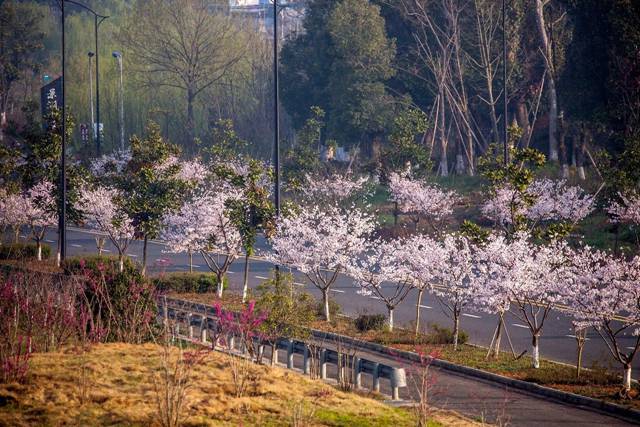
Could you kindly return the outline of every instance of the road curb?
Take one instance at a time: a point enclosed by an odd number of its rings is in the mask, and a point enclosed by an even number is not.
[[[613,403],[547,387],[534,383],[515,379],[481,370],[457,364],[432,357],[431,364],[441,369],[513,388],[518,390],[525,391],[531,394],[563,403],[598,411],[621,418],[640,425],[640,410],[629,408]],[[317,330],[312,330],[313,337],[319,339],[337,340],[365,350],[373,351],[380,354],[416,363],[422,362],[421,356],[413,352],[396,349],[379,344],[360,340],[334,333]]]

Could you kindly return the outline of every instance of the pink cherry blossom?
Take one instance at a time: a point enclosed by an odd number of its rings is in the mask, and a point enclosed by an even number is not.
[[[208,267],[215,272],[218,280],[218,296],[222,296],[224,278],[229,268],[242,252],[242,241],[240,233],[230,217],[226,205],[229,200],[241,197],[241,193],[233,189],[222,186],[213,191],[202,191],[186,202],[177,213],[167,215],[164,219],[165,228],[161,235],[166,241],[170,252],[178,253],[186,251],[190,253],[194,251],[200,252]]]
[[[623,389],[628,393],[631,389],[631,369],[634,358],[640,347],[640,257],[638,256],[628,261],[587,247],[577,252],[573,258],[574,279],[564,290],[577,325],[581,328],[593,327],[605,342],[613,357],[622,365],[624,370]],[[630,338],[630,342],[626,342],[625,338]]]
[[[122,196],[121,192],[115,189],[99,186],[95,188],[84,187],[81,192],[80,202],[85,215],[87,226],[106,234],[118,251],[120,272],[124,267],[123,263],[127,248],[134,239],[135,231],[132,221],[121,208],[117,202]]]
[[[633,193],[626,195],[618,192],[618,197],[620,198],[621,202],[613,201],[607,209],[608,213],[612,216],[612,222],[628,223],[637,225],[640,224],[640,195]]]
[[[550,221],[567,221],[575,223],[583,219],[594,210],[594,197],[584,192],[580,187],[572,186],[567,186],[565,181],[554,181],[547,179],[543,179],[532,182],[525,192],[525,196],[533,201],[526,200],[520,192],[508,185],[496,189],[493,196],[482,206],[481,211],[488,218],[503,226],[513,225],[518,217],[524,218],[532,223],[532,227],[541,222]]]
[[[30,228],[32,237],[37,245],[37,259],[42,260],[42,243],[47,228],[53,226],[57,225],[58,221],[56,202],[54,195],[55,187],[50,181],[42,181],[27,191],[25,195],[25,212],[24,212],[26,223]]]
[[[297,269],[303,273],[312,284],[322,291],[326,320],[330,321],[328,294],[331,286],[350,261],[364,245],[367,237],[374,230],[374,221],[370,215],[356,208],[344,210],[334,206],[322,207],[315,206],[311,207],[303,207],[299,213],[282,217],[277,225],[275,235],[271,238],[272,252],[266,257],[275,263]]]
[[[335,203],[352,198],[364,190],[368,182],[368,177],[362,177],[356,178],[349,175],[333,174],[327,177],[314,177],[308,174],[305,176],[306,184],[302,187],[302,191],[305,197],[315,203],[319,201],[325,201]]]
[[[445,191],[434,185],[429,185],[420,180],[415,180],[406,175],[395,173],[391,173],[389,177],[389,183],[390,197],[392,201],[397,203],[400,212],[413,216],[416,226],[421,216],[431,221],[431,226],[434,222],[440,221],[453,213],[453,206],[457,203],[458,197],[456,193],[452,191]]]
[[[372,295],[385,304],[388,314],[388,328],[393,331],[394,323],[394,310],[406,297],[413,287],[414,281],[406,269],[401,267],[401,257],[397,255],[403,251],[403,240],[386,241],[382,240],[369,240],[357,257],[353,257],[347,268],[347,272],[360,287],[359,293],[366,296]]]

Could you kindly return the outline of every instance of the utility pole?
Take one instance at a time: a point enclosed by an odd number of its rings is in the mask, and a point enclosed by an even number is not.
[[[280,215],[280,173],[279,132],[279,75],[278,44],[278,7],[277,0],[273,0],[273,58],[274,62],[273,66],[274,74],[274,158],[275,180],[274,197],[276,216],[277,220]]]
[[[60,262],[64,261],[66,257],[66,201],[67,197],[66,192],[66,109],[66,99],[65,88],[66,84],[65,67],[66,52],[65,51],[65,1],[61,0],[61,60],[62,82],[62,121],[61,128],[62,134],[60,176],[60,186],[59,217],[58,232],[59,236],[58,241]]]
[[[125,141],[124,118],[124,98],[123,75],[123,58],[121,52],[115,51],[111,53],[113,57],[116,58],[119,69],[120,77],[120,113],[119,111],[120,119],[120,148],[123,152],[125,148]]]
[[[93,101],[93,88],[92,65],[92,59],[95,55],[94,52],[88,52],[89,64],[89,80],[90,102],[91,129],[92,137],[95,140],[94,128],[95,130],[94,110]]]
[[[503,115],[503,152],[505,166],[509,164],[508,118],[507,110],[508,106],[507,93],[507,55],[506,22],[506,0],[502,0],[502,21],[503,35],[502,39],[503,45],[503,82],[504,87],[503,96],[503,106],[504,110]]]

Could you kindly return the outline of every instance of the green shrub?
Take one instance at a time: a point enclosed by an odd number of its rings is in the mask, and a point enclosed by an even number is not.
[[[88,256],[83,256],[68,258],[63,262],[62,267],[67,274],[75,274],[87,269],[96,272],[102,271],[117,272],[119,263],[117,256],[95,255],[86,255]],[[134,275],[138,273],[138,269],[133,261],[125,256],[123,264],[124,268],[123,272],[128,275]]]
[[[333,322],[337,317],[341,312],[341,307],[338,302],[331,298],[329,298],[329,308],[330,318]],[[324,320],[324,305],[321,299],[315,307],[316,316],[320,319]]]
[[[354,320],[354,324],[357,330],[361,332],[364,332],[372,330],[380,331],[384,329],[386,325],[386,316],[382,314],[361,314]]]
[[[211,273],[185,273],[179,272],[177,273],[166,273],[160,276],[153,278],[152,281],[158,291],[163,292],[190,293],[202,293],[215,292],[217,289],[217,278],[215,274]],[[228,288],[228,281],[226,277],[223,285],[223,289]]]
[[[453,331],[448,328],[439,326],[438,324],[431,324],[431,331],[428,335],[427,338],[429,344],[453,344]],[[458,336],[458,345],[465,344],[468,340],[468,336],[466,332],[460,330]]]
[[[37,258],[37,245],[34,243],[15,243],[11,244],[4,244],[0,246],[0,259],[4,260],[13,259],[22,259]],[[51,250],[50,245],[42,244],[42,259],[48,259],[51,254]]]
[[[109,256],[89,256],[72,258],[65,261],[63,267],[66,273],[78,277],[84,285],[84,292],[97,328],[102,330],[102,334],[107,341],[113,341],[133,343],[139,343],[148,339],[152,328],[155,324],[155,314],[157,310],[156,297],[156,290],[149,280],[144,277],[136,266],[131,260],[125,259],[124,270],[120,273],[118,258]]]

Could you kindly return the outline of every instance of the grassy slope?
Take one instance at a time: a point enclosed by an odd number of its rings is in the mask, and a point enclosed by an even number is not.
[[[34,355],[27,384],[0,385],[0,425],[14,426],[31,425],[154,425],[154,416],[156,412],[153,376],[160,366],[160,348],[151,344],[143,345],[108,344],[95,346],[88,354],[78,355],[71,348],[65,352]],[[184,425],[198,426],[213,425],[290,425],[294,404],[302,402],[303,412],[312,417],[311,425],[348,426],[405,426],[414,424],[413,414],[404,409],[390,407],[379,401],[352,393],[343,393],[328,385],[282,369],[251,365],[258,377],[256,392],[251,397],[234,398],[231,377],[224,354],[214,353],[208,355],[205,363],[195,368],[192,385],[188,392],[188,416]],[[466,421],[449,414],[434,414],[434,425],[470,425]],[[84,388],[86,399],[81,403]],[[83,382],[82,365],[86,374]]]

